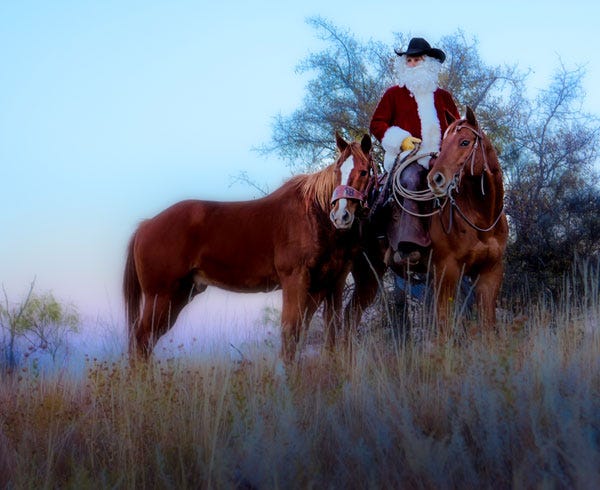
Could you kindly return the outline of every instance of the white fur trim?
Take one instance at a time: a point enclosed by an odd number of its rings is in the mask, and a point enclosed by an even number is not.
[[[390,152],[385,152],[384,157],[383,165],[385,170],[389,172],[391,171],[396,159],[398,155],[394,153]],[[401,161],[409,154],[410,154],[412,150],[407,150],[399,154],[399,159]]]
[[[384,157],[383,163],[384,169],[388,172],[390,172],[394,164],[397,154],[396,154],[389,152],[385,152]]]
[[[403,140],[411,135],[409,132],[397,126],[390,126],[386,131],[381,141],[382,146],[386,153],[389,152],[394,154],[394,158],[400,151],[400,146]]]
[[[419,117],[421,121],[421,126],[422,142],[420,148],[420,153],[438,152],[441,142],[441,129],[434,103],[434,95],[432,91],[431,93],[415,95],[417,104]],[[430,158],[423,158],[418,161],[423,167],[428,168]]]
[[[423,157],[418,160],[418,164],[425,168],[425,169],[429,169],[429,163],[431,159],[431,157]]]

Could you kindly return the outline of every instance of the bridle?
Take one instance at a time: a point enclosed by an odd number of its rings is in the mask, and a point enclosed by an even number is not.
[[[460,170],[455,175],[451,185],[453,184],[457,186],[464,172],[464,168],[470,158],[471,175],[474,175],[475,158],[477,149],[480,148],[483,162],[483,168],[481,176],[481,189],[482,195],[485,195],[484,182],[484,173],[489,173],[490,171],[486,152],[484,146],[480,143],[483,139],[483,134],[470,126],[461,125],[457,125],[455,132],[457,132],[463,129],[469,129],[475,136],[475,141],[471,150],[460,167]]]
[[[439,198],[435,197],[435,205],[438,209],[433,212],[438,212],[442,223],[442,227],[448,235],[451,231],[453,223],[453,215],[452,210],[455,209],[465,222],[472,228],[480,232],[489,232],[497,225],[504,213],[504,201],[498,214],[490,226],[484,228],[477,225],[470,219],[466,215],[462,210],[456,201],[454,194],[459,193],[459,184],[464,174],[465,166],[470,163],[471,176],[474,172],[476,155],[478,147],[481,151],[481,155],[483,163],[483,167],[481,175],[481,192],[485,197],[484,179],[484,175],[491,172],[489,166],[486,152],[484,146],[481,142],[483,139],[483,135],[473,127],[466,125],[458,124],[455,130],[457,132],[463,129],[469,129],[475,136],[475,141],[469,153],[454,176],[447,188],[443,202],[440,202]],[[442,212],[448,201],[451,207],[448,227],[446,228],[441,220],[442,216]]]

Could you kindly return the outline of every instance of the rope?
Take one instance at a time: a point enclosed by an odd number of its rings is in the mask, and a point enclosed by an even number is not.
[[[417,153],[420,146],[417,146],[400,161],[398,155],[391,170],[390,177],[392,181],[391,186],[391,195],[399,207],[407,213],[416,217],[429,217],[437,214],[440,210],[435,210],[429,213],[417,213],[408,209],[403,206],[403,198],[410,199],[414,201],[423,202],[432,201],[437,199],[430,189],[416,190],[409,189],[402,185],[401,180],[401,176],[404,169],[414,162],[425,157],[433,157],[438,154],[434,152],[424,153]]]
[[[455,201],[453,194],[458,189],[459,174],[464,171],[464,166],[470,158],[471,174],[474,173],[475,158],[476,150],[480,147],[483,161],[483,170],[481,178],[481,193],[485,195],[483,182],[484,173],[490,171],[484,147],[480,143],[482,136],[479,132],[468,126],[459,126],[458,129],[467,128],[476,135],[476,140],[471,151],[460,170],[446,190],[446,194],[442,203],[429,188],[422,190],[411,190],[401,184],[401,175],[404,169],[414,162],[425,157],[436,157],[438,152],[418,153],[419,144],[400,161],[400,153],[396,158],[390,174],[391,186],[391,195],[401,209],[412,216],[422,218],[429,217],[439,214],[441,220],[442,212],[449,200],[451,205],[449,228],[445,229],[442,223],[445,232],[450,233],[452,226],[452,208],[456,210],[469,226],[480,232],[487,232],[492,230],[498,223],[504,213],[504,202],[501,208],[499,214],[490,226],[486,228],[479,227],[468,218]],[[435,201],[434,210],[429,213],[417,213],[402,206],[403,198],[421,202]]]

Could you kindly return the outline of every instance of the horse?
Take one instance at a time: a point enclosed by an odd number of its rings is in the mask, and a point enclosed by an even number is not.
[[[484,331],[491,331],[496,326],[496,305],[503,277],[503,258],[508,238],[508,224],[504,209],[503,175],[496,152],[487,135],[481,129],[472,108],[467,107],[465,117],[457,120],[448,115],[449,126],[443,137],[439,153],[431,161],[427,181],[429,188],[439,205],[430,222],[431,250],[430,260],[436,291],[437,323],[443,334],[448,334],[450,308],[463,275],[473,279],[479,323]]]
[[[123,289],[131,355],[148,358],[159,338],[172,327],[181,311],[196,295],[203,292],[209,285],[235,292],[264,292],[282,289],[281,342],[281,357],[288,362],[294,360],[300,337],[319,306],[324,303],[323,314],[327,331],[327,347],[334,348],[336,331],[340,330],[343,289],[358,249],[359,234],[355,217],[361,213],[374,178],[375,168],[371,156],[371,138],[366,134],[360,142],[347,142],[336,132],[337,159],[331,164],[318,172],[293,177],[267,196],[255,200],[231,202],[192,200],[180,201],[139,225],[129,242],[123,279]]]
[[[456,121],[447,114],[449,126],[444,135],[439,153],[420,154],[418,148],[397,162],[378,192],[379,196],[371,207],[371,212],[363,227],[362,252],[356,256],[352,271],[355,287],[345,312],[346,323],[351,327],[358,324],[364,310],[370,306],[379,291],[383,276],[388,268],[400,277],[407,278],[414,272],[430,275],[429,283],[434,286],[436,321],[442,335],[448,337],[449,315],[461,286],[461,278],[468,277],[473,281],[480,322],[485,331],[496,325],[495,309],[503,275],[503,259],[508,237],[508,226],[503,205],[504,193],[502,172],[497,155],[488,137],[480,128],[473,111],[467,107],[465,118]],[[438,204],[432,211],[419,216],[430,219],[429,228],[431,243],[425,263],[413,264],[408,261],[401,265],[391,260],[393,249],[389,246],[387,236],[399,222],[391,220],[392,206],[402,206],[405,198]],[[410,191],[402,187],[400,176],[405,167],[424,156],[431,157],[426,190]]]

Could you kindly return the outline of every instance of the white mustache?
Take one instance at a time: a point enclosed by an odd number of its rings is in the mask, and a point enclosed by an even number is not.
[[[409,67],[405,61],[405,56],[400,56],[396,61],[395,65],[397,76],[397,82],[399,86],[405,85],[412,93],[430,93],[436,89],[441,65],[437,60],[427,57],[419,64],[413,67]]]

